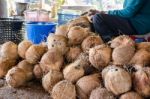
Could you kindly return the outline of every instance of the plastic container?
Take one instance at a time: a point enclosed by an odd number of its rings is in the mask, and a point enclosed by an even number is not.
[[[31,23],[26,23],[27,38],[29,40],[33,42],[34,44],[38,44],[44,41],[45,43],[47,40],[47,38],[50,33],[54,33],[56,28],[57,23],[56,25],[56,23],[42,22],[29,22]]]

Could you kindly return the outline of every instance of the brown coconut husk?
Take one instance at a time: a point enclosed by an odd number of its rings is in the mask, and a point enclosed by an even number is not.
[[[100,76],[100,74],[92,74],[94,75],[85,76],[79,79],[76,84],[77,92],[77,96],[78,94],[79,98],[84,99],[89,99],[87,98],[91,95],[90,94],[92,91],[93,90],[97,87],[102,87]]]
[[[83,28],[79,26],[75,26],[71,28],[70,29],[68,33],[69,45],[76,45],[81,44],[84,39],[89,35],[89,31],[85,28]]]
[[[73,83],[74,83],[84,75],[84,69],[81,63],[80,64],[81,61],[80,60],[76,60],[76,61],[70,64],[64,68],[63,73],[65,79],[71,81]]]
[[[132,76],[133,78],[133,87],[138,93],[144,97],[149,97],[150,95],[150,68],[149,67],[145,67],[141,69],[138,69],[135,73],[134,72]]]
[[[30,46],[26,52],[25,56],[27,61],[32,64],[37,64],[40,60],[43,55],[47,50],[47,47],[46,46],[41,44],[42,45],[34,45]]]
[[[111,45],[110,44],[111,48],[115,48],[123,45],[135,46],[135,42],[128,36],[124,35],[120,35],[122,36],[119,36],[115,38],[111,41],[109,42]]]
[[[59,35],[63,36],[67,38],[68,30],[69,32],[68,25],[66,23],[65,25],[61,25],[56,28],[56,30],[55,35]]]
[[[40,64],[36,64],[34,67],[33,72],[36,79],[42,79],[42,78],[44,74],[42,69],[41,68]]]
[[[120,46],[114,49],[112,54],[113,64],[118,65],[123,65],[128,64],[130,60],[131,60],[135,53],[135,47],[127,45],[123,45],[121,46]]]
[[[105,88],[97,87],[99,88],[97,88],[92,91],[89,99],[116,99],[114,95]],[[130,98],[125,98],[128,99]]]
[[[51,93],[52,89],[56,83],[57,83],[63,79],[63,74],[61,72],[57,71],[50,70],[45,76],[44,74],[44,77],[42,79],[42,85],[44,89],[50,93]]]
[[[20,57],[24,59],[25,58],[25,54],[27,50],[32,44],[33,43],[27,40],[25,40],[23,41],[20,43],[19,42],[18,49],[18,53]]]
[[[77,47],[70,47],[69,50],[66,54],[67,63],[68,62],[72,62],[76,60],[82,51],[81,48],[76,46]]]
[[[59,35],[49,35],[47,40],[48,42],[48,48],[49,50],[54,49],[56,49],[60,51],[62,55],[63,54],[64,56],[64,53],[65,55],[68,50],[68,41],[66,37]]]
[[[144,49],[148,51],[150,51],[150,42],[140,42],[142,43],[138,43],[136,44],[136,48],[137,50]]]
[[[48,52],[43,55],[41,59],[40,64],[42,71],[45,73],[49,72],[49,70],[55,70],[60,71],[60,70],[62,67],[64,62],[64,58],[62,54],[57,50],[55,49],[50,49],[52,50],[48,50]]]
[[[130,62],[130,64],[135,65],[139,65],[143,67],[144,66],[150,65],[150,52],[144,49],[140,49],[142,50],[138,50],[133,57]]]
[[[84,52],[88,52],[89,50],[89,49],[102,44],[104,43],[101,37],[100,36],[92,35],[90,36],[88,36],[85,40],[84,38],[84,42],[83,40],[81,47],[82,45],[82,49]]]
[[[128,92],[124,94],[121,95],[119,99],[145,99],[137,93],[132,91],[131,91],[129,92]]]
[[[89,54],[89,60],[93,66],[99,70],[100,70],[108,65],[111,60],[111,55],[112,51],[110,47],[106,45],[100,45],[95,47],[90,49]]]
[[[102,77],[103,77],[104,84],[107,90],[112,92],[113,94],[118,95],[122,94],[123,93],[127,92],[131,89],[132,83],[131,77],[129,73],[123,69],[119,67],[113,66],[112,68],[107,71],[104,72]]]
[[[64,80],[59,82],[53,87],[51,95],[53,99],[76,99],[76,93],[75,86],[70,82],[66,80]]]

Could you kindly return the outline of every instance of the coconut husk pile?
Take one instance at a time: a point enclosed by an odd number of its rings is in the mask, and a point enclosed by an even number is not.
[[[62,26],[57,27],[56,34],[50,34],[47,39],[47,43],[42,43],[38,45],[34,45],[29,41],[22,41],[18,46],[18,53],[16,56],[12,55],[14,46],[8,49],[10,50],[5,49],[5,43],[1,46],[0,55],[0,73],[2,73],[1,77],[5,77],[5,75],[11,71],[16,72],[14,68],[19,68],[18,65],[23,59],[33,66],[33,77],[28,80],[24,80],[24,83],[17,85],[17,82],[15,82],[16,86],[11,85],[10,82],[9,74],[7,77],[9,81],[6,81],[10,87],[18,87],[22,86],[27,82],[31,81],[32,79],[36,79],[40,81],[43,87],[50,95],[54,99],[117,99],[149,99],[150,97],[150,42],[145,42],[136,44],[130,37],[125,35],[121,35],[113,39],[109,43],[104,43],[100,35],[97,34],[90,31],[90,23],[86,17],[80,17]],[[6,59],[10,61],[16,59],[15,63],[6,63]],[[18,69],[19,78],[23,73]],[[25,74],[30,74],[25,70],[21,70],[28,73]],[[4,56],[11,57],[8,59]],[[23,78],[28,79],[27,76]],[[15,75],[16,79],[17,79],[16,73]],[[11,54],[7,54],[7,52]],[[4,68],[9,67],[10,68]]]

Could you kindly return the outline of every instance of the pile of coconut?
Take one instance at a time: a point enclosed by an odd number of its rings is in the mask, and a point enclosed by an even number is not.
[[[90,23],[87,18],[83,16],[78,18],[71,21],[67,24],[57,27],[55,34],[50,34],[47,39],[47,43],[43,43],[36,45],[27,40],[22,41],[18,46],[12,42],[7,42],[0,46],[0,78],[5,78],[8,85],[15,88],[17,87],[24,86],[28,82],[34,79],[41,82],[41,84],[45,90],[49,93],[52,99],[117,99],[139,99],[150,98],[150,42],[144,42],[136,44],[129,36],[122,35],[117,37],[113,39],[108,43],[104,43],[101,37],[95,33],[90,32]]]

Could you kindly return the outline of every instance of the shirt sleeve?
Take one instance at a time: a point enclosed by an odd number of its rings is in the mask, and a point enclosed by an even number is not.
[[[142,7],[145,3],[146,0],[130,0],[129,3],[127,3],[125,7],[123,8],[125,9],[119,10],[112,10],[108,11],[108,14],[112,15],[116,15],[122,17],[129,18],[135,16],[133,15],[137,15],[135,14],[138,13],[138,12]]]

